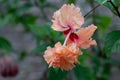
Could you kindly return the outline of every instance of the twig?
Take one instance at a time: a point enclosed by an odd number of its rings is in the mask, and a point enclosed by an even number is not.
[[[87,16],[97,8],[102,5],[99,4],[91,10],[86,14],[83,16],[86,17]]]
[[[113,6],[117,13],[118,17],[120,17],[120,13],[117,6],[115,6],[115,5],[111,0],[107,1],[110,2],[112,6]]]

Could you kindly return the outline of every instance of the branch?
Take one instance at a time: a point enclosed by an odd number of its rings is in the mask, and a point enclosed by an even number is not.
[[[91,10],[86,14],[83,16],[86,17],[87,16],[97,8],[102,5],[99,4]]]
[[[113,6],[117,13],[118,17],[120,17],[120,14],[117,6],[110,0],[107,2],[110,2],[112,6]]]

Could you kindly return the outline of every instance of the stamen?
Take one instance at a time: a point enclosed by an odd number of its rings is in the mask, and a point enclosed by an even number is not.
[[[71,32],[71,30],[66,37],[66,38],[64,42],[63,46],[65,46],[68,39],[69,39]]]

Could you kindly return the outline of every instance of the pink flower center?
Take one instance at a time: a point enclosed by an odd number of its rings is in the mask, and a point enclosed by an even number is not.
[[[70,28],[62,33],[66,36],[71,30],[71,28]]]
[[[69,39],[73,42],[77,42],[75,41],[79,40],[79,38],[77,34],[73,33],[71,33]]]
[[[79,40],[79,36],[73,32],[70,34],[68,41],[69,40],[71,42],[75,42]],[[66,37],[71,30],[71,28],[63,32],[63,33]]]

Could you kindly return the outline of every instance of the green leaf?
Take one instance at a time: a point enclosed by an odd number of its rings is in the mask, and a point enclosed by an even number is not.
[[[104,43],[104,50],[106,55],[109,56],[114,52],[120,51],[120,30],[116,30],[111,32],[106,36]]]
[[[2,18],[1,16],[0,20],[0,29],[2,27],[9,22],[12,16],[9,14],[6,15]]]
[[[56,42],[60,41],[58,42],[64,42],[65,38],[63,34],[60,32],[56,32],[56,34],[54,33],[55,34],[54,41]]]
[[[112,52],[120,51],[120,39],[118,40],[117,40],[113,46]]]
[[[110,9],[113,13],[117,15],[117,13],[113,6],[109,1],[110,0],[94,0],[96,1],[100,4],[105,6]],[[120,3],[120,0],[111,0],[112,2],[115,6],[115,7],[119,7]]]
[[[6,39],[2,37],[0,37],[0,50],[1,48],[4,52],[8,52],[12,51],[13,48],[12,47],[11,43]]]
[[[50,3],[49,4],[48,2],[43,5],[45,8],[51,8],[58,9],[58,6],[54,4]]]
[[[86,54],[90,54],[86,51],[88,50],[82,49],[81,50],[83,54],[84,55],[80,55],[78,58],[78,62],[79,60],[80,64],[87,64],[85,63],[88,59],[88,55]]]
[[[40,54],[45,51],[46,47],[50,45],[52,43],[48,42],[44,42],[44,43],[39,44],[36,48],[32,50],[32,54]]]
[[[26,3],[17,9],[15,9],[15,14],[19,16],[21,16],[25,14],[25,10],[26,11],[32,7],[32,5],[28,3]]]
[[[34,24],[37,18],[36,16],[29,14],[25,15],[20,17],[20,22],[24,25],[25,31],[30,31],[30,27],[29,26],[30,24]]]
[[[106,3],[108,1],[106,0],[94,0],[96,1],[100,4],[102,5]]]
[[[35,35],[43,37],[41,36],[44,36],[49,35],[51,28],[50,30],[50,26],[49,26],[45,24],[46,25],[30,25],[31,30]]]
[[[42,3],[45,3],[47,1],[45,0],[38,0]]]
[[[46,40],[54,41],[56,39],[56,35],[58,32],[53,30],[52,28],[51,30],[51,24],[49,23],[47,23],[43,25],[30,25],[30,28],[34,35],[35,33],[36,37],[37,35],[39,39]]]
[[[95,18],[96,25],[98,26],[98,30],[102,33],[106,32],[106,31],[109,27],[111,23],[111,18],[107,16],[105,16],[95,15],[94,20]]]
[[[109,9],[115,14],[117,14],[115,9],[114,8],[111,4],[111,3],[108,2],[103,5],[105,6]]]
[[[35,23],[35,22],[37,18],[36,16],[29,14],[22,16],[24,19],[24,20],[27,24],[31,24]]]
[[[109,2],[107,2],[103,5],[105,6],[111,10],[116,16],[117,14],[117,13],[115,9],[111,3]],[[119,7],[120,3],[120,0],[111,0],[112,2],[115,6],[115,7]]]
[[[49,68],[49,80],[64,80],[67,74],[67,71],[61,71],[61,69],[55,68]]]
[[[0,0],[1,3],[4,3],[8,1],[9,0]]]
[[[77,66],[73,69],[76,77],[77,79],[78,80],[94,80],[93,74],[91,70],[87,67],[82,65],[75,65]]]
[[[73,4],[77,1],[75,0],[68,0],[68,3],[70,4],[74,3]]]
[[[21,61],[27,56],[27,52],[26,51],[22,51],[19,56],[19,60]]]
[[[112,0],[112,2],[116,5],[114,6],[119,6],[120,4],[120,0]]]

